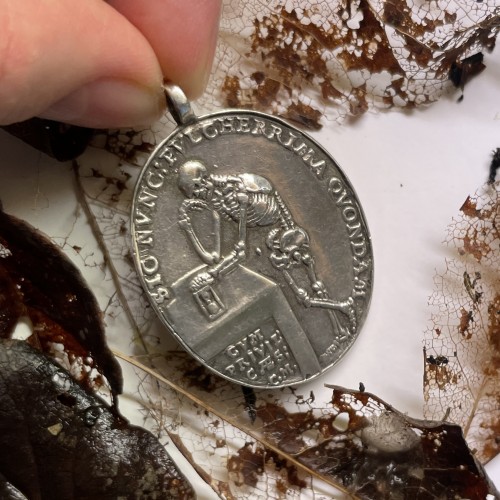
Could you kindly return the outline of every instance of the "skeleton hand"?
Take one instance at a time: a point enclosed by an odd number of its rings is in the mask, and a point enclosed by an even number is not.
[[[179,218],[178,223],[180,228],[186,231],[191,231],[192,229],[191,221],[188,215],[183,216],[185,217]]]
[[[246,246],[244,242],[237,242],[239,243],[235,244],[234,249],[235,256],[239,259],[244,259],[246,256]]]
[[[288,257],[286,254],[273,252],[270,256],[270,259],[274,267],[278,269],[288,269],[290,266],[290,262]]]
[[[296,293],[297,298],[302,305],[307,308],[311,306],[311,302],[310,297],[306,290],[302,288],[297,288]]]
[[[201,272],[191,281],[190,286],[190,291],[194,292],[198,291],[208,285],[211,285],[215,280],[213,276],[208,272]]]
[[[223,175],[216,174],[212,174],[211,179],[215,187],[224,187],[227,183],[227,176]]]
[[[196,199],[185,199],[182,203],[180,208],[178,212],[186,214],[189,212],[197,211],[201,211],[203,209],[207,208],[207,204],[205,201]]]
[[[240,206],[247,206],[248,204],[249,198],[248,194],[243,192],[239,192],[236,196]]]
[[[315,293],[316,296],[320,298],[327,298],[328,296],[326,288],[323,282],[318,280],[313,283],[312,284],[312,289]]]
[[[181,229],[188,231],[192,230],[191,220],[189,214],[191,212],[200,211],[208,206],[203,200],[185,199],[182,203],[179,209],[179,218],[178,222]]]

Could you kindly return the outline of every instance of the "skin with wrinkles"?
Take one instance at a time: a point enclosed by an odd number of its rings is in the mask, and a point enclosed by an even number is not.
[[[81,2],[74,0],[23,0],[0,0],[0,123],[5,125],[38,116],[84,126],[99,128],[121,127],[150,124],[159,117],[166,105],[161,89],[163,79],[171,80],[180,85],[191,98],[201,94],[206,82],[214,51],[220,7],[219,0],[202,1],[150,0],[141,2],[88,0]]]

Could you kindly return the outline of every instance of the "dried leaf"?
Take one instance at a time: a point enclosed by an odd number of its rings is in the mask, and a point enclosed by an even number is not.
[[[449,498],[455,496],[459,498],[482,499],[488,494],[497,494],[487,479],[465,443],[460,427],[442,422],[431,422],[414,419],[402,414],[372,394],[333,387],[332,410],[318,419],[313,412],[290,414],[268,404],[258,411],[262,420],[267,423],[264,428],[265,435],[271,435],[280,448],[290,450],[298,459],[320,473],[334,478],[360,498]],[[302,438],[311,430],[316,432],[315,444],[308,443]]]
[[[449,227],[446,243],[454,253],[447,259],[445,272],[435,276],[435,290],[429,301],[434,311],[431,318],[432,325],[425,333],[425,363],[424,392],[426,403],[426,415],[432,418],[446,418],[462,426],[469,445],[477,451],[476,455],[483,464],[500,452],[500,408],[498,404],[500,397],[500,249],[498,190],[500,183],[482,188],[474,197],[468,197],[462,206],[459,215]]]
[[[205,418],[218,422],[213,433],[219,436],[219,429],[234,425],[242,434],[244,441],[241,447],[228,455],[226,462],[228,476],[225,481],[216,481],[215,486],[223,485],[234,497],[240,497],[252,491],[259,495],[262,479],[268,486],[274,470],[275,489],[302,491],[312,486],[310,480],[304,473],[337,486],[357,498],[369,499],[428,498],[457,498],[480,499],[499,494],[489,481],[482,468],[468,448],[459,426],[439,421],[433,422],[414,419],[404,415],[372,394],[332,386],[333,394],[331,402],[323,407],[310,398],[306,400],[297,396],[295,403],[305,406],[305,411],[290,412],[272,391],[257,391],[255,425],[233,411],[221,410],[232,392],[231,385],[199,367],[197,379],[211,377],[215,383],[208,391],[200,389],[198,397],[147,369],[148,372],[194,402],[199,409],[198,419],[202,411],[212,413]],[[168,430],[178,444],[182,443],[181,433]],[[196,463],[198,459],[191,454],[190,459]],[[225,440],[218,448],[228,446]]]
[[[481,70],[482,61],[475,62],[481,51],[492,49],[500,26],[499,9],[494,1],[468,3],[452,0],[445,3],[432,2],[363,0],[325,2],[320,0],[293,2],[274,0],[270,2],[225,0],[214,74],[202,107],[243,107],[271,112],[286,117],[308,128],[319,128],[322,115],[329,119],[340,120],[347,116],[356,116],[368,110],[419,106],[436,100],[451,85],[450,76],[456,85],[463,87],[469,77]]]
[[[80,156],[84,151],[91,139],[93,134],[93,130],[50,120],[35,117],[25,121],[3,126],[1,128],[22,140],[31,146],[60,161],[66,161]]]
[[[67,372],[25,342],[2,340],[0,344],[0,431],[0,492],[7,492],[6,498],[25,498],[45,500],[110,499],[123,498],[152,499],[165,498],[186,499],[194,497],[191,486],[178,471],[161,445],[152,435],[143,429],[129,425],[122,417],[112,412],[105,402],[82,389]]]
[[[87,383],[97,382],[93,369],[98,369],[106,378],[115,394],[121,392],[122,386],[121,370],[106,344],[104,328],[101,318],[102,314],[92,293],[88,288],[78,270],[56,245],[30,225],[0,211],[0,337],[9,338],[21,315],[29,317],[33,326],[33,334],[28,341],[55,357],[69,362],[74,373]]]
[[[7,500],[27,500],[26,498],[20,491],[7,481],[7,479],[0,473],[0,498]]]

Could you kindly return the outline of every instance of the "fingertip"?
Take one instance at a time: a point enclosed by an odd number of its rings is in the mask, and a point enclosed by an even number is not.
[[[110,0],[110,4],[124,15],[140,30],[151,45],[157,56],[166,79],[175,83],[180,86],[189,98],[194,99],[202,94],[208,82],[212,66],[217,40],[221,7],[221,0],[144,0],[140,2],[134,0]]]
[[[7,2],[0,18],[3,31],[0,47],[0,123],[5,124],[25,120],[34,116],[44,116],[80,125],[96,127],[123,127],[143,121],[149,116],[158,115],[151,110],[157,109],[163,76],[155,53],[143,35],[121,14],[101,0],[42,2],[38,0],[23,0],[23,2]],[[98,90],[97,83],[105,81],[127,82],[145,92],[134,92],[126,85],[118,86],[113,93],[110,87]]]

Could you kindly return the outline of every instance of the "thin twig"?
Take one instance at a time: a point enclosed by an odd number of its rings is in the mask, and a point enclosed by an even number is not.
[[[73,163],[74,181],[76,185],[76,192],[78,200],[86,216],[93,234],[103,255],[104,263],[109,269],[119,301],[132,327],[135,331],[135,336],[140,342],[144,352],[148,354],[147,346],[135,321],[134,317],[127,300],[123,292],[118,273],[115,267],[103,238],[102,233],[97,223],[94,215],[89,205],[79,174],[79,166],[76,160]]]

